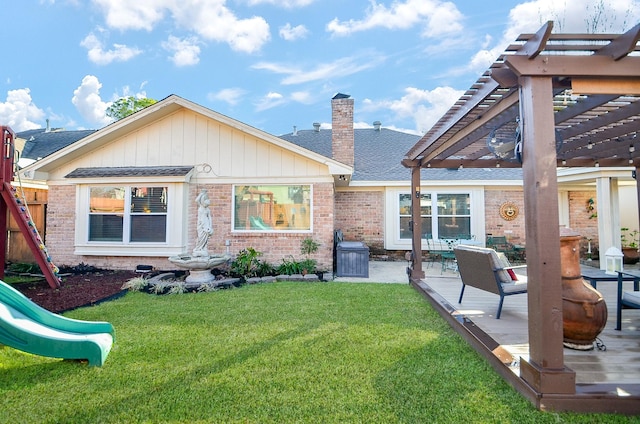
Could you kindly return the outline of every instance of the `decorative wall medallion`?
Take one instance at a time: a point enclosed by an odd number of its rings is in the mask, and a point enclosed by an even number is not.
[[[504,202],[500,207],[500,208],[499,212],[501,217],[505,220],[509,221],[513,220],[518,216],[519,210],[517,206],[514,203],[510,202]]]

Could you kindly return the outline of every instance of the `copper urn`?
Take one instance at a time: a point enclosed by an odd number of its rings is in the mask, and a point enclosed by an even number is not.
[[[563,342],[565,347],[580,350],[592,350],[597,337],[604,328],[607,320],[607,306],[601,294],[581,277],[579,254],[579,243],[581,236],[569,228],[563,228],[560,232],[560,241],[563,311]]]

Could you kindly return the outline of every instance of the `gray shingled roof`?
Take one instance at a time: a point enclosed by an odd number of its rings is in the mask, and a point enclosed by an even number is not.
[[[34,129],[16,133],[16,136],[26,140],[25,145],[21,154],[21,158],[31,159],[36,160],[47,156],[93,133],[98,130],[89,130],[59,131],[55,130],[47,132],[46,129]]]
[[[183,176],[189,173],[194,168],[189,166],[151,166],[149,167],[106,167],[84,168],[78,168],[65,176],[65,178],[87,178],[116,177],[161,176]]]
[[[351,181],[410,181],[410,170],[401,164],[405,154],[420,138],[420,136],[383,128],[379,130],[371,129],[354,129],[354,172]],[[494,168],[490,169],[421,169],[422,180],[446,181],[451,180],[459,181],[468,180],[522,180],[522,173],[520,168]],[[311,130],[299,130],[294,133],[283,134],[280,138],[324,156],[332,158],[331,136],[333,132],[329,129]]]

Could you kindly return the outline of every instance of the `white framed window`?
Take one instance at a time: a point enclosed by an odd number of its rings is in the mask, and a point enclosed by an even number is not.
[[[312,185],[238,185],[233,187],[233,231],[264,232],[312,232]]]
[[[77,195],[75,247],[75,254],[84,255],[134,256],[169,256],[181,253],[186,249],[187,225],[185,218],[185,184],[167,183],[151,183],[141,182],[130,184],[99,184],[89,183],[77,186]]]
[[[89,186],[89,220],[88,242],[110,242],[133,243],[148,242],[165,243],[167,234],[168,186]]]
[[[482,188],[467,188],[457,187],[429,190],[424,190],[424,185],[420,200],[420,212],[422,239],[473,239],[481,242],[484,238],[484,193]],[[385,215],[385,249],[411,249],[412,237],[411,192],[409,188],[403,189],[386,190]]]
[[[434,193],[421,193],[420,206],[420,215],[422,222],[422,238],[447,239],[472,239],[471,224],[471,202],[469,193]],[[411,193],[398,193],[399,234],[401,239],[412,239],[410,222],[412,218],[411,211]]]

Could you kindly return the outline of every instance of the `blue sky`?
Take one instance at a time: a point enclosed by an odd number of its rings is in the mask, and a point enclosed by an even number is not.
[[[3,3],[0,35],[3,57],[0,67],[0,124],[10,126],[16,131],[45,127],[48,118],[52,127],[68,129],[99,129],[111,121],[104,113],[109,104],[121,96],[132,95],[161,99],[174,94],[275,135],[291,132],[294,127],[311,130],[314,121],[330,128],[330,99],[337,91],[354,97],[356,127],[369,127],[377,120],[387,127],[423,135],[520,33],[535,32],[547,19],[556,21],[554,32],[623,32],[640,22],[640,0],[554,0],[514,1],[362,0],[22,0]]]

